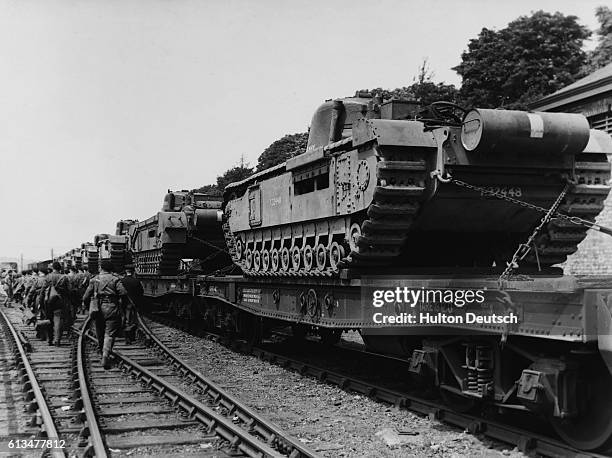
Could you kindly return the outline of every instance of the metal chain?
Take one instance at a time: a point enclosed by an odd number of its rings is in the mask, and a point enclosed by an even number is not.
[[[505,269],[498,279],[500,285],[503,280],[509,277],[514,269],[518,268],[518,262],[525,258],[532,248],[532,244],[539,233],[546,224],[548,224],[570,188],[572,183],[568,181],[563,190],[559,195],[556,200],[541,220],[539,225],[535,228],[527,240],[527,241],[519,245],[514,253],[510,262],[508,262]]]
[[[443,183],[451,183],[455,185],[479,192],[485,195],[493,197],[510,202],[523,207],[538,211],[545,214],[526,242],[519,245],[514,253],[510,262],[508,262],[505,269],[498,279],[501,288],[503,280],[509,277],[514,269],[518,268],[518,261],[523,260],[532,249],[532,245],[535,239],[544,226],[554,217],[566,220],[578,225],[582,225],[602,231],[602,228],[594,223],[578,217],[571,217],[558,212],[557,209],[570,188],[576,182],[568,179],[563,190],[549,209],[516,199],[488,189],[470,184],[463,181],[454,179],[449,175],[444,176],[439,170],[431,172],[431,176]],[[603,227],[603,232],[611,233],[609,229]],[[536,256],[539,266],[539,260],[536,247]]]
[[[544,213],[548,213],[548,209],[507,196],[499,192],[492,191],[488,189],[470,184],[463,181],[454,179],[450,175],[444,176],[439,170],[431,172],[431,176],[443,183],[451,183],[456,185],[462,187],[482,193],[484,195],[493,197],[513,203],[520,206]],[[612,229],[600,225],[588,220],[575,216],[570,216],[555,210],[553,217],[567,221],[575,225],[582,226],[608,234],[612,236]],[[576,183],[571,180],[567,180],[571,185]]]

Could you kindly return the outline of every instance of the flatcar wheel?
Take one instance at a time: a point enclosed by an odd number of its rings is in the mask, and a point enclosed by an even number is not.
[[[336,242],[333,242],[330,248],[330,263],[333,269],[337,269],[340,262],[344,256],[344,250],[342,246]]]
[[[291,263],[291,258],[289,250],[286,246],[281,249],[280,256],[281,266],[281,270],[285,272],[289,270]]]
[[[277,272],[280,266],[280,257],[278,249],[274,248],[273,248],[270,254],[271,268],[272,271]]]
[[[598,371],[588,371],[580,384],[584,389],[583,393],[584,399],[577,400],[580,411],[579,415],[566,419],[553,418],[551,422],[558,435],[569,444],[580,450],[609,450],[612,445],[612,376],[602,362]]]
[[[247,249],[245,253],[245,266],[247,270],[250,270],[252,268],[253,262],[253,254],[251,250],[249,249]]]
[[[314,256],[312,247],[309,245],[305,245],[304,249],[303,250],[303,255],[304,269],[307,271],[313,270],[312,269],[314,262]]]
[[[262,270],[265,271],[269,271],[270,269],[270,253],[267,249],[263,249],[262,252],[261,256],[262,262]]]
[[[261,254],[259,250],[254,250],[253,253],[253,267],[256,272],[260,271],[261,267]]]
[[[300,269],[301,263],[301,257],[300,248],[294,245],[291,249],[291,266],[293,271],[297,271]]]
[[[315,258],[318,271],[322,271],[326,269],[327,259],[327,251],[324,245],[323,244],[319,244],[316,248]]]

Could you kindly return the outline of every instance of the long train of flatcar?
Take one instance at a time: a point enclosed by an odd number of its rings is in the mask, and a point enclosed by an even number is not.
[[[257,340],[275,326],[291,326],[295,335],[318,334],[326,344],[336,343],[344,330],[359,330],[369,350],[410,359],[410,373],[399,377],[417,377],[436,387],[445,400],[461,411],[493,406],[502,411],[546,416],[562,439],[581,450],[604,450],[612,446],[612,278],[587,279],[564,276],[559,267],[591,230],[607,230],[594,223],[609,192],[611,140],[605,133],[590,129],[584,116],[564,113],[531,113],[507,110],[464,110],[452,104],[438,103],[424,109],[409,102],[380,100],[359,94],[355,97],[325,102],[313,115],[306,152],[227,187],[223,198],[186,191],[167,193],[161,211],[145,221],[120,220],[115,235],[102,235],[63,256],[64,263],[86,265],[95,273],[99,259],[110,258],[118,271],[132,261],[150,299],[170,312],[210,327],[223,328]],[[427,316],[428,323],[411,323],[409,316]],[[495,321],[494,317],[516,317],[517,322]]]

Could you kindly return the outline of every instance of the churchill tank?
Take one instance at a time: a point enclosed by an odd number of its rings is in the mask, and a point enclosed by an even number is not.
[[[97,274],[99,267],[99,256],[98,249],[96,245],[90,242],[86,242],[81,245],[80,253],[81,261],[81,265],[87,268],[88,272],[92,274]]]
[[[225,248],[222,227],[222,211],[223,197],[188,191],[169,191],[165,196],[161,211],[146,220],[132,224],[129,229],[129,248],[132,254],[136,272],[142,275],[175,275],[179,270],[182,259],[198,259],[210,269],[214,270],[231,262]]]
[[[128,249],[129,233],[129,227],[137,222],[136,220],[120,220],[116,225],[115,234],[97,234],[94,238],[94,244],[98,250],[98,255],[99,267],[103,260],[110,260],[113,266],[114,272],[119,273],[125,271],[125,265],[131,262],[131,256]]]
[[[225,188],[224,230],[233,261],[249,276],[334,276],[346,268],[379,273],[398,272],[398,268],[445,267],[504,268],[520,245],[530,241],[528,249],[522,251],[520,268],[524,270],[551,270],[551,266],[564,262],[586,235],[587,226],[578,222],[593,221],[600,212],[609,192],[610,166],[606,154],[612,153],[612,141],[606,133],[590,129],[584,115],[485,109],[465,109],[442,101],[423,108],[412,102],[388,100],[358,94],[354,97],[325,101],[313,115],[306,152]],[[552,207],[552,218],[530,237],[547,210]]]

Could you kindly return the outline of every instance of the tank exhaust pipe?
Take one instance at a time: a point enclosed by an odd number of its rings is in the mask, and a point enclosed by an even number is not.
[[[343,128],[344,127],[342,122],[340,122],[344,111],[344,106],[343,102],[339,100],[335,100],[333,103],[332,114],[331,112],[329,143],[333,143],[340,140]]]

